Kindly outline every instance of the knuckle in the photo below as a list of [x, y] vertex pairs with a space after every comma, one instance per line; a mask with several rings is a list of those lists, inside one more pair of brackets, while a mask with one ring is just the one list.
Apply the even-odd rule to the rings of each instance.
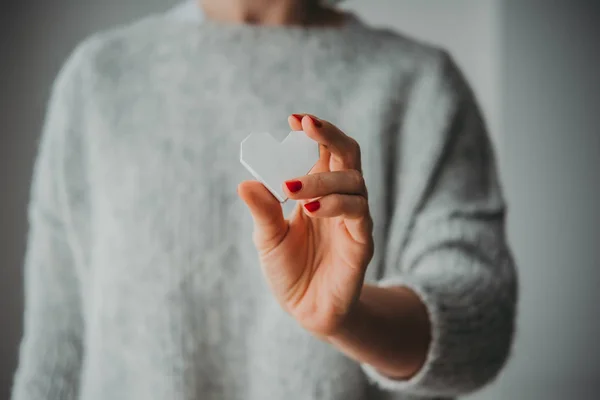
[[355, 158], [353, 154], [349, 153], [346, 153], [343, 158], [343, 162], [345, 167], [349, 167], [353, 166], [355, 162]]
[[364, 182], [364, 178], [360, 171], [359, 171], [355, 169], [349, 171], [349, 174], [351, 178], [352, 183], [354, 187], [362, 189], [365, 183]]
[[360, 162], [360, 156], [361, 152], [359, 143], [354, 139], [348, 136], [348, 145], [344, 157], [344, 162], [348, 165], [355, 165]]
[[368, 206], [368, 201], [365, 197], [361, 196], [357, 196], [357, 211], [361, 214], [363, 214], [367, 212], [369, 207]]
[[361, 152], [360, 145], [355, 139], [351, 138], [351, 148], [353, 152], [355, 157], [359, 157]]
[[354, 172], [355, 178], [357, 182], [361, 187], [365, 185], [364, 177], [360, 171], [356, 170], [354, 170]]

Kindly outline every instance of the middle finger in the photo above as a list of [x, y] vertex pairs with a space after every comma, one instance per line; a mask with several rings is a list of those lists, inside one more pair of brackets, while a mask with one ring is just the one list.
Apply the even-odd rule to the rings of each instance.
[[283, 186], [289, 198], [298, 200], [301, 199], [310, 199], [325, 196], [331, 194], [340, 194], [361, 195], [366, 196], [366, 188], [364, 180], [360, 172], [356, 170], [344, 170], [342, 171], [324, 172], [306, 175], [301, 177], [286, 181]]

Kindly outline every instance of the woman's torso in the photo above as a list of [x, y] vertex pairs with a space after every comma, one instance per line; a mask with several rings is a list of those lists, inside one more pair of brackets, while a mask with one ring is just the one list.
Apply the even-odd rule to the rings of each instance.
[[84, 367], [82, 373], [81, 396], [84, 400], [149, 398], [164, 399], [256, 399], [307, 398], [346, 399], [384, 398], [384, 394], [370, 386], [359, 365], [304, 331], [279, 308], [263, 281], [252, 242], [252, 220], [235, 192], [238, 182], [252, 178], [239, 162], [239, 142], [253, 131], [268, 131], [281, 139], [288, 133], [287, 116], [295, 112], [310, 112], [337, 124], [360, 143], [371, 210], [375, 224], [376, 253], [366, 278], [375, 279], [384, 253], [390, 214], [394, 211], [389, 202], [391, 174], [406, 99], [415, 61], [395, 56], [398, 65], [390, 65], [384, 44], [360, 40], [367, 33], [355, 28], [342, 33], [330, 31], [309, 34], [296, 30], [278, 35], [259, 30], [185, 25], [171, 27], [168, 23], [143, 22], [96, 45], [89, 89], [93, 95], [87, 107], [84, 137], [85, 171], [89, 185], [87, 216], [81, 219], [87, 233], [86, 264], [82, 274], [86, 328]]

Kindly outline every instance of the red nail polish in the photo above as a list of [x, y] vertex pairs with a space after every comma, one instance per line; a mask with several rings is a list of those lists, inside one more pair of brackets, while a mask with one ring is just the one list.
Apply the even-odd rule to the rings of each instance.
[[310, 202], [305, 204], [304, 206], [309, 212], [313, 212], [317, 211], [320, 207], [320, 202], [317, 200]]
[[313, 123], [317, 128], [322, 127], [322, 122], [316, 119], [315, 117], [309, 116], [309, 117]]
[[299, 121], [297, 122], [301, 122], [303, 118], [304, 115], [300, 114], [293, 114], [291, 115]]
[[301, 190], [302, 188], [302, 182], [300, 181], [295, 180], [293, 181], [289, 181], [285, 182], [285, 183], [287, 187], [290, 192], [295, 193]]

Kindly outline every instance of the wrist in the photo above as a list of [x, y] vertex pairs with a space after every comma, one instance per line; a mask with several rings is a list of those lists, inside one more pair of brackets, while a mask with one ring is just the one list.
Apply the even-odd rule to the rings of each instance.
[[335, 330], [331, 331], [326, 337], [327, 341], [334, 342], [343, 340], [355, 334], [361, 325], [364, 325], [369, 318], [368, 310], [363, 299], [359, 296], [349, 309], [345, 315], [341, 318], [339, 323]]
[[365, 285], [359, 297], [338, 328], [332, 334], [327, 336], [328, 342], [360, 362], [368, 364], [393, 379], [408, 379], [418, 372], [425, 362], [431, 339], [430, 324], [426, 309], [417, 294], [408, 288], [399, 286], [386, 288]]

